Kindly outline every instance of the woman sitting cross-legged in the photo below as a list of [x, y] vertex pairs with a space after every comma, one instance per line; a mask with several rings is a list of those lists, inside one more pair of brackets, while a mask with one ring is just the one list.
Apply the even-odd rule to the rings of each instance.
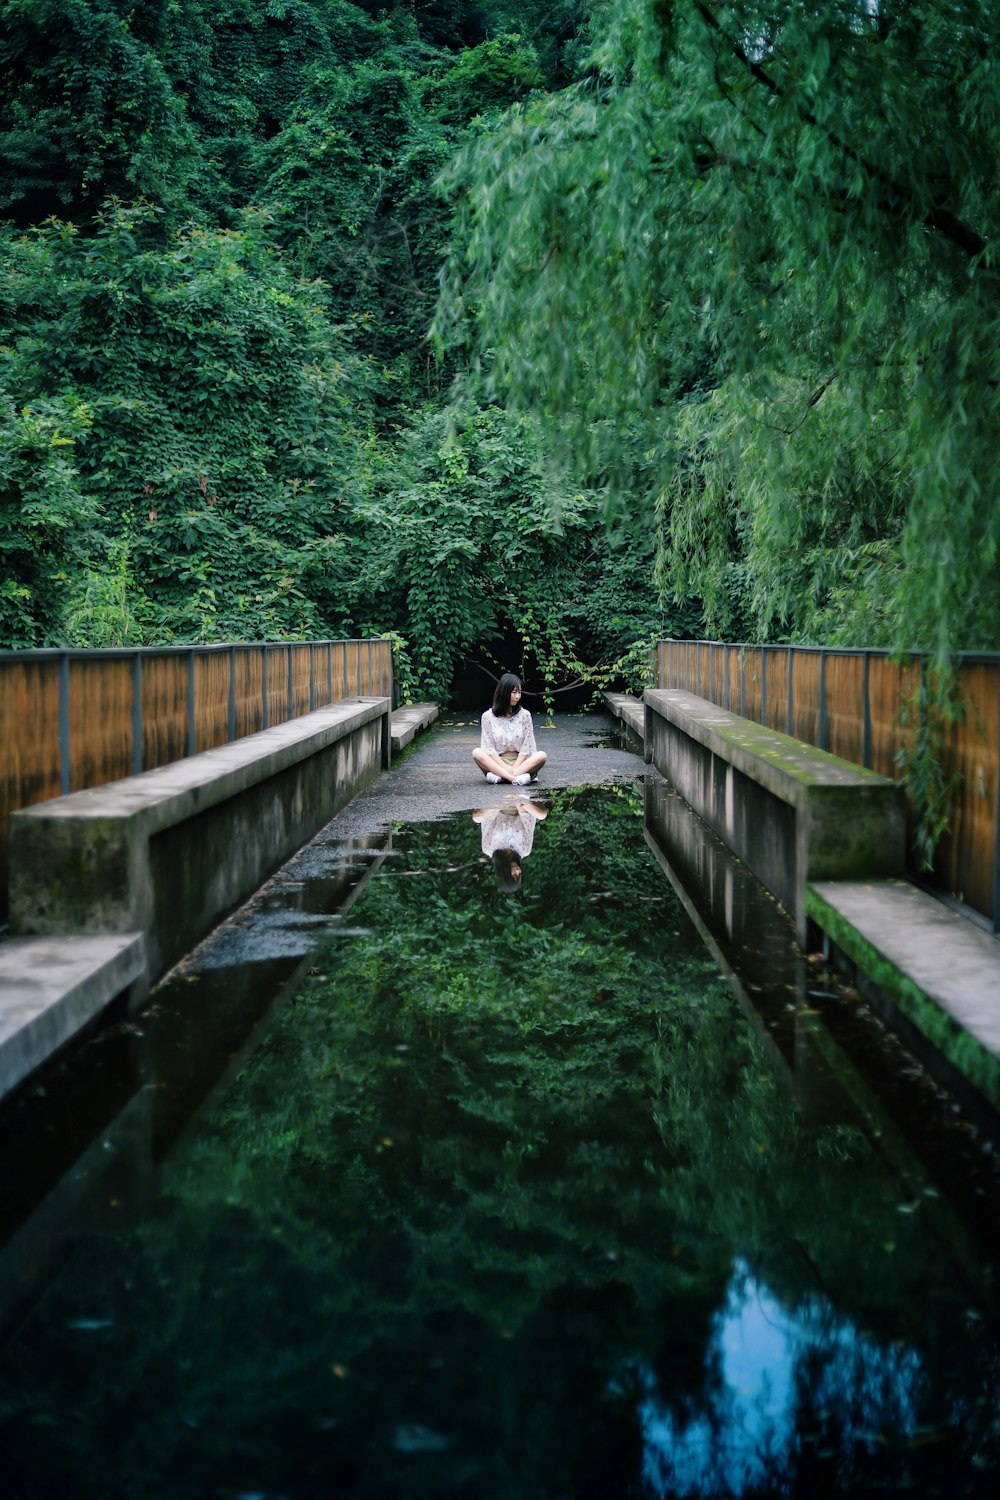
[[505, 673], [498, 682], [491, 708], [483, 714], [481, 722], [481, 746], [472, 752], [474, 761], [490, 783], [508, 782], [522, 786], [535, 779], [547, 758], [545, 753], [536, 749], [531, 716], [520, 704], [521, 682], [515, 674]]

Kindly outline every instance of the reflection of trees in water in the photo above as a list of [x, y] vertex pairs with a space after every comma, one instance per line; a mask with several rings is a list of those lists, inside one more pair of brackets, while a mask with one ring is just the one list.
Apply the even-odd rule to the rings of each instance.
[[[133, 1230], [90, 1243], [16, 1348], [17, 1370], [2, 1410], [5, 1459], [13, 1474], [93, 1473], [92, 1492], [167, 1499], [181, 1474], [191, 1493], [249, 1490], [327, 1497], [332, 1474], [348, 1496], [609, 1497], [626, 1493], [751, 1493], [818, 1467], [828, 1488], [842, 1462], [878, 1476], [914, 1430], [980, 1398], [994, 1341], [959, 1336], [960, 1284], [928, 1304], [925, 1287], [949, 1265], [932, 1238], [934, 1199], [901, 1216], [895, 1184], [858, 1129], [802, 1126], [646, 849], [634, 798], [556, 795], [532, 858], [531, 892], [512, 906], [479, 859], [479, 833], [468, 820], [403, 834], [355, 912], [371, 936], [330, 946], [184, 1156], [170, 1168], [156, 1214]], [[111, 1323], [66, 1357], [66, 1327], [96, 1312]], [[740, 1329], [758, 1357], [749, 1377], [726, 1342]], [[961, 1432], [936, 1449], [940, 1461], [966, 1462]], [[163, 1479], [147, 1473], [153, 1447]]]
[[643, 1436], [643, 1477], [651, 1495], [739, 1495], [785, 1487], [803, 1451], [818, 1445], [838, 1467], [855, 1470], [858, 1447], [868, 1454], [890, 1434], [899, 1445], [911, 1444], [917, 1433], [919, 1408], [925, 1377], [918, 1354], [905, 1344], [882, 1345], [863, 1335], [821, 1297], [811, 1296], [791, 1312], [753, 1275], [746, 1261], [736, 1260], [724, 1306], [716, 1315], [707, 1355], [704, 1393], [692, 1392], [681, 1415], [663, 1399], [653, 1367], [640, 1359], [627, 1368], [621, 1382], [634, 1392]]

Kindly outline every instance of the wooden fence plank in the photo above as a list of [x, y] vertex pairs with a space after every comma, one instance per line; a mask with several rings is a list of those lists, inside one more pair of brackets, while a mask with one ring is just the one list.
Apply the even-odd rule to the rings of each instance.
[[262, 677], [264, 648], [260, 646], [239, 646], [235, 653], [236, 674], [235, 679], [235, 732], [237, 738], [260, 731], [263, 723], [262, 702]]
[[831, 753], [858, 764], [864, 763], [864, 658], [861, 654], [847, 655], [835, 653], [828, 655], [826, 663], [826, 748]]
[[794, 665], [792, 705], [792, 736], [811, 745], [819, 745], [820, 699], [820, 686], [823, 673], [821, 652], [801, 649], [793, 654]]
[[784, 733], [787, 729], [788, 671], [788, 655], [786, 647], [769, 647], [763, 649], [766, 660], [766, 711], [764, 722], [770, 727]]
[[[793, 661], [791, 726], [794, 736], [828, 751], [858, 764], [867, 764], [879, 773], [899, 779], [916, 742], [921, 714], [921, 663], [917, 656], [900, 663], [879, 652], [729, 645], [718, 643], [684, 641], [660, 646], [661, 681], [725, 706], [727, 687], [729, 710], [747, 718], [786, 733], [789, 727], [789, 660]], [[961, 662], [958, 673], [966, 704], [966, 717], [949, 730], [944, 749], [944, 774], [955, 779], [948, 832], [938, 844], [933, 871], [941, 886], [990, 919], [995, 920], [998, 800], [1000, 793], [1000, 659]], [[907, 800], [908, 834], [912, 851], [915, 847], [916, 816], [912, 798]]]
[[215, 652], [195, 656], [195, 747], [198, 752], [225, 744], [228, 738], [229, 686], [230, 665], [228, 653]]
[[58, 796], [60, 792], [59, 707], [60, 663], [58, 657], [36, 658], [10, 663], [4, 671], [0, 696], [0, 916], [6, 919], [9, 872], [7, 831], [10, 812]]
[[1000, 759], [1000, 670], [988, 663], [967, 663], [960, 668], [960, 681], [966, 708], [964, 720], [952, 726], [946, 742], [944, 761], [945, 774], [956, 776], [958, 783], [952, 799], [953, 814], [950, 830], [941, 840], [935, 855], [935, 873], [945, 887], [978, 910], [991, 914], [994, 906], [994, 879], [998, 781], [998, 763]]
[[741, 653], [742, 661], [741, 670], [745, 687], [745, 717], [759, 723], [761, 719], [762, 687], [762, 652], [760, 648], [744, 647]]
[[122, 657], [88, 658], [69, 661], [70, 792], [104, 784], [132, 773], [133, 685], [131, 659]]
[[142, 660], [142, 766], [145, 771], [184, 757], [187, 752], [187, 653], [150, 655]]

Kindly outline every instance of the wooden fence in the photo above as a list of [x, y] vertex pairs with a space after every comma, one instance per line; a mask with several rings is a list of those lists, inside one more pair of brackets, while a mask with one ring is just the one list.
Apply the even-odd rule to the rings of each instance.
[[[912, 744], [919, 720], [922, 676], [927, 664], [916, 654], [901, 663], [882, 651], [748, 645], [705, 641], [665, 641], [656, 648], [655, 679], [658, 687], [685, 689], [720, 706], [861, 765], [897, 778], [902, 775], [899, 756]], [[942, 760], [946, 781], [953, 786], [948, 829], [937, 845], [933, 878], [944, 890], [982, 914], [1000, 932], [1000, 797], [998, 793], [998, 762], [1000, 758], [1000, 655], [962, 654], [956, 666], [966, 713], [945, 735]]]
[[100, 785], [181, 759], [299, 716], [331, 702], [353, 697], [392, 696], [392, 643], [383, 639], [293, 643], [94, 650], [29, 650], [0, 653], [0, 917], [6, 917], [8, 892], [8, 826], [11, 811], [63, 794]]

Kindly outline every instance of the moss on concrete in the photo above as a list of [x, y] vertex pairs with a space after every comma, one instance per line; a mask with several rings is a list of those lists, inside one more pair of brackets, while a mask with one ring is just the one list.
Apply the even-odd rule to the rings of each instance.
[[884, 993], [899, 1010], [995, 1109], [1000, 1109], [1000, 1060], [952, 1017], [923, 987], [861, 934], [853, 924], [812, 888], [808, 886], [806, 894], [807, 915]]
[[[767, 761], [805, 786], [829, 786], [831, 772], [840, 772], [845, 780], [856, 786], [867, 783], [873, 786], [884, 786], [889, 778], [766, 726], [741, 717], [688, 693], [692, 707], [678, 703], [686, 722], [680, 726], [690, 733], [690, 725], [696, 725], [709, 736], [714, 736], [744, 751]], [[652, 690], [651, 705], [658, 713], [662, 711], [654, 695], [679, 690]], [[712, 711], [712, 719], [704, 719], [695, 705], [702, 705]], [[718, 716], [725, 716], [730, 722], [720, 721]]]

